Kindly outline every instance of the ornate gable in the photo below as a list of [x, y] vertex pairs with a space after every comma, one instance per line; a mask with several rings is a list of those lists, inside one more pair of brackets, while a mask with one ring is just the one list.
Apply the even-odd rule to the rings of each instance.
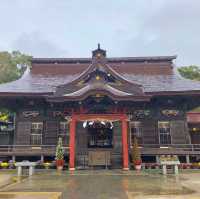
[[92, 52], [92, 58], [91, 63], [85, 71], [78, 77], [71, 82], [57, 87], [56, 91], [53, 96], [49, 97], [49, 101], [69, 101], [71, 100], [76, 101], [83, 100], [91, 95], [95, 96], [102, 95], [107, 96], [115, 100], [128, 100], [132, 101], [145, 100], [149, 100], [150, 96], [145, 95], [143, 91], [143, 87], [140, 85], [130, 81], [126, 79], [119, 74], [109, 66], [106, 56], [106, 51], [101, 49], [98, 43], [98, 48]]

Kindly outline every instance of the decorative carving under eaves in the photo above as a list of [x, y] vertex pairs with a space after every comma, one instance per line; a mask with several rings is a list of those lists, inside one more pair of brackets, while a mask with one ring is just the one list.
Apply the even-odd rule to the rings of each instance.
[[170, 109], [164, 109], [166, 110], [162, 110], [161, 112], [164, 116], [168, 116], [168, 117], [172, 116], [176, 116], [180, 113], [179, 112], [178, 110]]
[[71, 120], [71, 116], [66, 116], [64, 117], [67, 122], [70, 122]]
[[136, 118], [144, 118], [150, 116], [150, 112], [151, 114], [150, 110], [137, 110], [133, 112], [135, 113], [134, 114]]
[[132, 113], [134, 114], [129, 114], [128, 116], [130, 121], [133, 120], [138, 119], [142, 119], [146, 117], [149, 117], [151, 113], [151, 111], [149, 110], [136, 110]]
[[25, 111], [22, 113], [24, 117], [36, 117], [40, 115], [39, 111]]
[[53, 111], [53, 117], [64, 117], [64, 113], [61, 111]]

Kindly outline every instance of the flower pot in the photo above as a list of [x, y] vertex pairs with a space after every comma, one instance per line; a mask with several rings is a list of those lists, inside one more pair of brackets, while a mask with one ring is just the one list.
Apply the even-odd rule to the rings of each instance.
[[64, 164], [64, 160], [62, 159], [60, 160], [56, 160], [56, 165], [58, 170], [63, 170]]
[[141, 164], [137, 164], [139, 165], [135, 165], [135, 170], [139, 170], [137, 171], [141, 170]]
[[62, 169], [63, 171], [63, 166], [57, 166], [57, 170], [61, 171]]
[[142, 162], [139, 158], [138, 160], [136, 160], [133, 162], [135, 170], [141, 170]]

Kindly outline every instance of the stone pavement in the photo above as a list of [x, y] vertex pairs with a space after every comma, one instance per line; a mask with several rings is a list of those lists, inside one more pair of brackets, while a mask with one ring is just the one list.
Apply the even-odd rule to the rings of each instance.
[[0, 187], [4, 186], [10, 183], [12, 178], [13, 174], [12, 172], [8, 172], [0, 171]]
[[46, 192], [48, 193], [44, 192], [4, 192], [0, 193], [0, 199], [60, 199], [61, 195], [61, 193], [54, 193], [50, 192], [52, 193]]
[[[22, 181], [6, 187], [0, 191], [19, 192], [62, 192], [62, 199], [133, 199], [200, 199], [200, 171], [195, 172], [182, 173], [178, 176], [170, 175], [165, 176], [158, 174], [151, 174], [143, 172], [139, 173], [132, 171], [125, 172], [118, 170], [107, 171], [103, 170], [95, 171], [76, 171], [70, 174], [68, 171], [58, 172], [50, 170], [48, 171], [43, 170], [43, 171], [33, 176]], [[39, 196], [34, 198], [41, 199]]]

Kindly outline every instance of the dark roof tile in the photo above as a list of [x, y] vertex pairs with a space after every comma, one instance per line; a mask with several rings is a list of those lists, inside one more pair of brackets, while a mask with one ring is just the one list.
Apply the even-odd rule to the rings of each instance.
[[[200, 91], [200, 82], [188, 80], [182, 78], [174, 72], [173, 68], [173, 64], [171, 61], [176, 57], [172, 56], [167, 57], [152, 57], [130, 58], [108, 58], [108, 64], [125, 78], [137, 84], [142, 85], [144, 92], [150, 93], [163, 92]], [[50, 93], [55, 92], [57, 86], [66, 84], [70, 82], [77, 77], [90, 65], [91, 59], [87, 58], [78, 58], [70, 59], [66, 58], [61, 59], [45, 58], [34, 58], [32, 61], [32, 69], [26, 71], [22, 78], [18, 80], [0, 85], [0, 93], [17, 93], [21, 94], [28, 93]], [[142, 61], [144, 62], [138, 62], [138, 60]], [[59, 60], [61, 62], [56, 62]]]

